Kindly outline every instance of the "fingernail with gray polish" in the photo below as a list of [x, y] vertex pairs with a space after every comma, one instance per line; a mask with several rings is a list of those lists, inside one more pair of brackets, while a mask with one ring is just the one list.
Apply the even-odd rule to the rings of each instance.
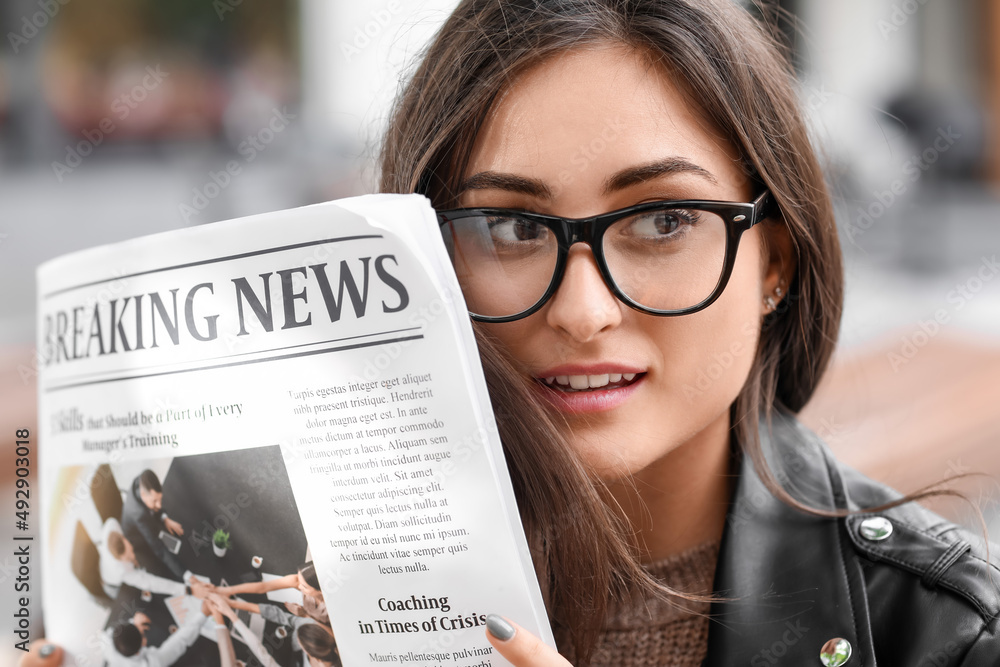
[[495, 614], [488, 614], [486, 618], [487, 629], [493, 636], [502, 641], [508, 641], [514, 637], [516, 630], [507, 620], [500, 616]]
[[39, 648], [39, 655], [44, 658], [48, 657], [54, 653], [56, 649], [55, 645], [50, 644], [46, 644]]

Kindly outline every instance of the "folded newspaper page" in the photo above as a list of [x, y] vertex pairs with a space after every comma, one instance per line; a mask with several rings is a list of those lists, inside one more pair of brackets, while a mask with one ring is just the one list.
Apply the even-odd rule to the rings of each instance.
[[553, 643], [507, 473], [467, 311], [428, 200], [418, 195], [371, 195], [167, 233], [69, 255], [47, 263], [38, 270], [39, 425], [44, 617], [48, 638], [62, 644], [77, 664], [245, 665], [371, 664], [471, 666], [507, 664], [485, 640], [485, 614], [506, 614]]

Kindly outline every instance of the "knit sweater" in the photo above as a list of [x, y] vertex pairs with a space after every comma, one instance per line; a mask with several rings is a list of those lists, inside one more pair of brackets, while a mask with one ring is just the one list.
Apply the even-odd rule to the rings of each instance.
[[[709, 603], [691, 602], [675, 597], [680, 608], [660, 599], [647, 599], [639, 598], [614, 607], [597, 644], [591, 664], [595, 667], [697, 667], [701, 665], [707, 653], [708, 617], [703, 615], [709, 611]], [[646, 566], [650, 574], [673, 589], [692, 594], [710, 594], [712, 589], [720, 541], [715, 539]]]

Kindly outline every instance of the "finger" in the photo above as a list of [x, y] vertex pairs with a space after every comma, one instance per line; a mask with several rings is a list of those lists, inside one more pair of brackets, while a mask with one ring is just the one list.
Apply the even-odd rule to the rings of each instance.
[[490, 614], [487, 618], [487, 638], [496, 650], [506, 659], [517, 667], [570, 667], [570, 663], [556, 651], [542, 642], [539, 638], [516, 624], [498, 615]]
[[62, 648], [44, 639], [40, 639], [35, 641], [31, 644], [29, 652], [23, 656], [17, 667], [57, 667], [62, 664], [63, 658], [63, 652]]

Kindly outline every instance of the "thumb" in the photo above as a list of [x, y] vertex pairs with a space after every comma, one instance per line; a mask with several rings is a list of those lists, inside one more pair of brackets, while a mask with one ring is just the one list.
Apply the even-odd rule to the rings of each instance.
[[487, 637], [491, 644], [504, 658], [517, 667], [571, 667], [569, 662], [555, 650], [541, 641], [538, 637], [519, 626], [498, 615], [492, 614], [486, 616]]

